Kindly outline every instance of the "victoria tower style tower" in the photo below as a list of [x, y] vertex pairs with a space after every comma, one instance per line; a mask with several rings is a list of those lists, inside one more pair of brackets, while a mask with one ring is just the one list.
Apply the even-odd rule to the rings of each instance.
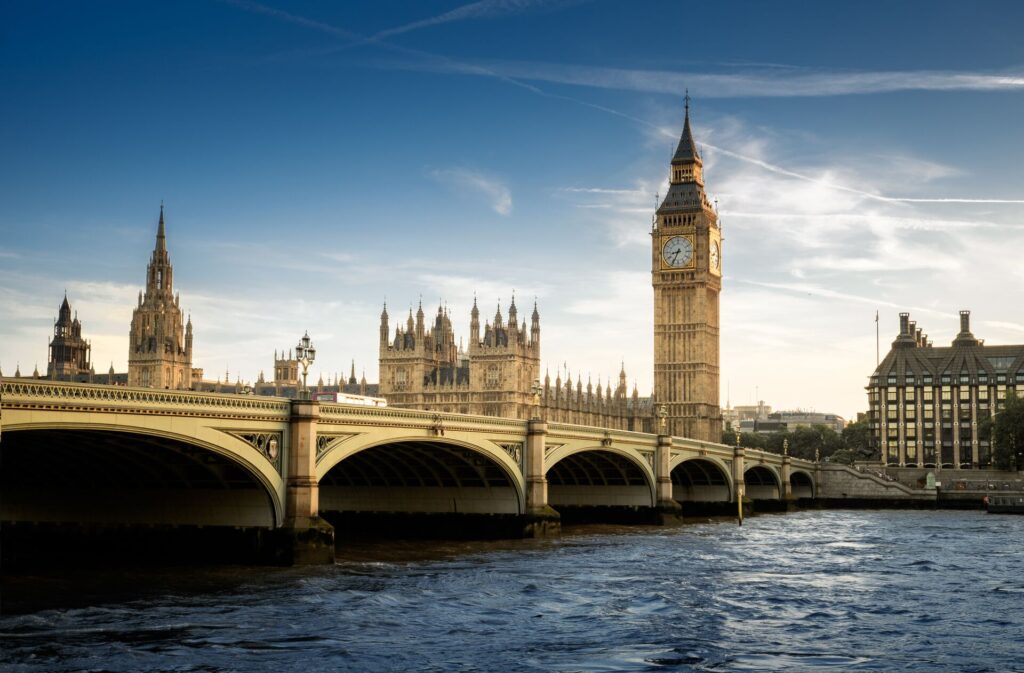
[[135, 386], [171, 389], [189, 389], [192, 382], [192, 354], [193, 332], [191, 320], [184, 322], [178, 295], [173, 291], [173, 269], [167, 249], [163, 208], [161, 204], [156, 241], [147, 270], [146, 290], [139, 293], [137, 306], [133, 312], [129, 341], [128, 372], [128, 385]]
[[693, 140], [689, 118], [689, 99], [687, 95], [683, 132], [671, 162], [669, 188], [655, 215], [652, 232], [652, 280], [654, 295], [654, 404], [666, 406], [667, 434], [709, 441], [719, 441], [721, 437], [721, 416], [719, 404], [719, 296], [721, 289], [721, 234], [715, 209], [705, 194], [701, 158]]

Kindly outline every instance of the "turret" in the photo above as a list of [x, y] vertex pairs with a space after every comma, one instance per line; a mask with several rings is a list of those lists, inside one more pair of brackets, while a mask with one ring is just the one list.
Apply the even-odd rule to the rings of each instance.
[[540, 319], [536, 301], [535, 299], [531, 320], [531, 343], [535, 348], [539, 348], [540, 338]]
[[508, 327], [510, 344], [518, 344], [518, 337], [517, 333], [519, 329], [517, 308], [515, 302], [515, 297], [513, 292], [508, 315]]
[[470, 350], [474, 349], [480, 342], [480, 332], [479, 311], [475, 294], [471, 312], [470, 331]]
[[380, 344], [382, 349], [386, 349], [390, 332], [389, 327], [389, 318], [386, 307], [386, 303], [385, 301], [380, 318]]
[[417, 347], [422, 347], [425, 335], [424, 314], [422, 307], [422, 302], [421, 300], [416, 314], [415, 331]]

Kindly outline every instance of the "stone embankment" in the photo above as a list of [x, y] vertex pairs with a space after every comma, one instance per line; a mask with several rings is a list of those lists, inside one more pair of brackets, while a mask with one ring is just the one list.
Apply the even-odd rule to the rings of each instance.
[[822, 507], [877, 508], [983, 508], [986, 496], [994, 494], [1024, 494], [1024, 481], [1020, 473], [989, 471], [976, 471], [931, 470], [919, 468], [888, 469], [865, 467], [852, 468], [844, 465], [824, 464], [818, 471], [816, 480], [819, 485], [815, 500], [809, 505]]

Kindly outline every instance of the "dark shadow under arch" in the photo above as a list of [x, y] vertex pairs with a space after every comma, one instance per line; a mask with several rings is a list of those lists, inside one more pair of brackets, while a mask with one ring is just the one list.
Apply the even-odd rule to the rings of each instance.
[[225, 456], [184, 441], [139, 433], [99, 430], [47, 429], [6, 431], [0, 444], [0, 520], [16, 522], [134, 525], [190, 525], [246, 527], [273, 527], [275, 523], [274, 500], [264, 485], [249, 469]]
[[812, 478], [804, 472], [798, 471], [790, 474], [790, 480], [792, 497], [799, 499], [802, 498], [814, 498], [814, 486]]
[[728, 476], [717, 464], [708, 460], [697, 458], [684, 461], [675, 467], [670, 474], [673, 486], [673, 498], [679, 502], [731, 502], [732, 496]]
[[521, 498], [511, 475], [495, 460], [478, 451], [459, 445], [438, 441], [408, 440], [388, 443], [367, 448], [343, 459], [329, 470], [320, 481], [320, 508], [322, 512], [378, 512], [480, 514], [522, 514]]
[[745, 496], [752, 500], [779, 500], [781, 496], [778, 480], [773, 471], [762, 465], [755, 465], [746, 469], [744, 474]]
[[612, 451], [596, 449], [571, 453], [547, 468], [548, 496], [549, 503], [556, 509], [568, 506], [605, 507], [652, 507], [652, 487], [645, 472], [634, 460]]

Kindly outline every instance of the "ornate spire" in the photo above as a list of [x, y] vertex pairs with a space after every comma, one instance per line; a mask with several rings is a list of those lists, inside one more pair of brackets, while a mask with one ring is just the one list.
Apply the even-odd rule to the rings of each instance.
[[161, 201], [157, 236], [156, 239], [156, 250], [166, 252], [165, 226], [164, 217], [164, 206], [163, 201]]
[[71, 318], [71, 309], [67, 297], [66, 289], [63, 300], [59, 310], [59, 320], [61, 323], [70, 322]]
[[681, 163], [701, 162], [701, 159], [696, 149], [696, 145], [693, 139], [689, 117], [689, 96], [687, 91], [685, 98], [685, 110], [684, 125], [680, 140], [672, 160], [672, 164]]

